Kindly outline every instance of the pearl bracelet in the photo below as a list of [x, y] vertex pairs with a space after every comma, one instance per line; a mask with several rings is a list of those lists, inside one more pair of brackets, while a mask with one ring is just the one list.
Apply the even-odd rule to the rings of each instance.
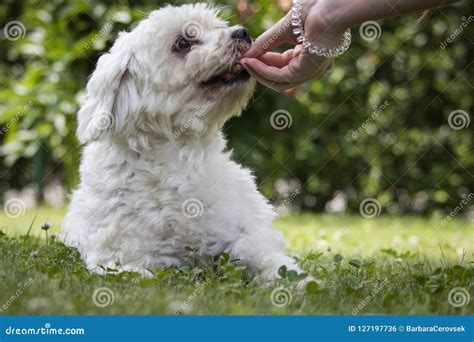
[[293, 7], [291, 11], [291, 23], [294, 28], [293, 32], [297, 37], [297, 42], [301, 44], [305, 50], [306, 50], [311, 54], [315, 54], [322, 57], [330, 58], [334, 58], [339, 56], [345, 53], [349, 49], [351, 42], [351, 30], [349, 29], [345, 32], [343, 36], [342, 41], [339, 46], [331, 48], [323, 47], [319, 47], [311, 43], [306, 39], [303, 24], [301, 19], [302, 13], [302, 6], [303, 0], [293, 0]]

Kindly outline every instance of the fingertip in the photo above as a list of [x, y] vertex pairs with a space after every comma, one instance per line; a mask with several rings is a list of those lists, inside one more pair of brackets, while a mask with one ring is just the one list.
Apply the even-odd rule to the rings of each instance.
[[251, 58], [245, 57], [246, 58], [241, 59], [240, 63], [245, 67], [248, 68], [250, 68], [255, 66], [255, 58]]
[[265, 54], [268, 50], [265, 45], [260, 42], [260, 38], [259, 38], [255, 41], [254, 41], [248, 52], [243, 56], [247, 57], [252, 58], [257, 58]]
[[258, 49], [255, 44], [255, 41], [250, 48], [244, 55], [244, 57], [247, 57], [252, 58], [256, 56], [258, 51]]

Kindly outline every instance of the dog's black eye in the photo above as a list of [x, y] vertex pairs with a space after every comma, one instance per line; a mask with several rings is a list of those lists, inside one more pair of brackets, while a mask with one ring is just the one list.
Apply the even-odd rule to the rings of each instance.
[[192, 46], [193, 45], [192, 41], [189, 40], [184, 37], [180, 37], [175, 44], [175, 49], [179, 51], [184, 51], [189, 50]]

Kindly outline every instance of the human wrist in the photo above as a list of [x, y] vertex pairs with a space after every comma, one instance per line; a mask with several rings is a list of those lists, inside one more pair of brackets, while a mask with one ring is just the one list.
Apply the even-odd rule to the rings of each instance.
[[327, 45], [332, 43], [337, 44], [340, 40], [346, 30], [351, 27], [348, 22], [347, 17], [344, 10], [347, 0], [340, 1], [336, 0], [310, 0], [305, 2], [303, 14], [303, 20], [307, 28], [308, 35], [310, 36], [320, 43]]
[[297, 41], [309, 52], [323, 57], [332, 58], [336, 57], [344, 53], [349, 47], [351, 39], [350, 31], [341, 25], [336, 25], [331, 16], [326, 15], [329, 8], [330, 4], [323, 0], [294, 0], [294, 5], [292, 10], [289, 14], [294, 28], [293, 32], [297, 37]]

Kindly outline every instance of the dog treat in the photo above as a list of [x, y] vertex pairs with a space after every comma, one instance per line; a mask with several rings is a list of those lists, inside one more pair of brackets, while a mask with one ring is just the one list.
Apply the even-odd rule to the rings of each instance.
[[234, 64], [232, 72], [237, 73], [241, 71], [242, 71], [243, 68], [241, 64], [237, 63], [235, 64]]

